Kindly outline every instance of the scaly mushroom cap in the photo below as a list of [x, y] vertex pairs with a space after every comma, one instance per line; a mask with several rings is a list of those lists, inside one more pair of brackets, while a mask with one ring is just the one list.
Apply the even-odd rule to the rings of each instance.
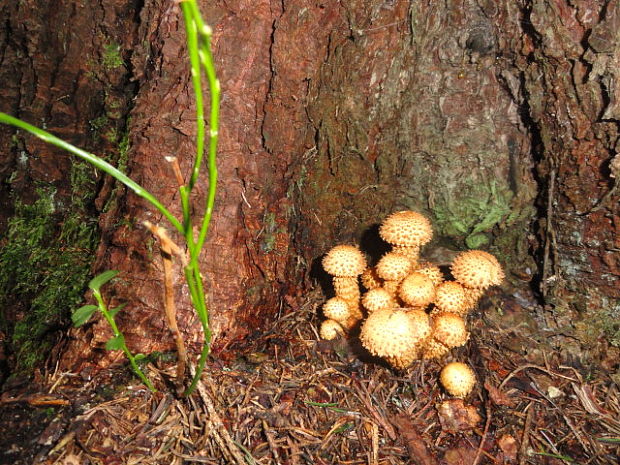
[[442, 370], [440, 374], [440, 381], [441, 383], [449, 394], [456, 397], [462, 398], [468, 395], [474, 387], [476, 380], [473, 370], [466, 364], [459, 362], [453, 362], [446, 365]]
[[452, 274], [456, 280], [465, 286], [470, 288], [485, 289], [493, 285], [498, 285], [502, 282], [504, 275], [500, 264], [494, 256], [486, 252], [479, 250], [470, 250], [461, 253], [455, 258], [452, 264], [451, 269]]
[[389, 252], [380, 259], [375, 268], [378, 276], [383, 279], [393, 281], [399, 281], [405, 278], [411, 271], [413, 266], [410, 260], [404, 256], [393, 252]]
[[440, 313], [433, 316], [432, 321], [432, 337], [437, 341], [450, 348], [458, 347], [464, 345], [470, 336], [466, 328], [465, 321], [460, 316], [450, 313]]
[[369, 313], [379, 310], [384, 309], [392, 309], [395, 305], [395, 300], [389, 292], [382, 288], [374, 288], [365, 293], [362, 298], [362, 305], [367, 309]]
[[320, 329], [320, 335], [321, 339], [328, 340], [332, 340], [338, 337], [342, 337], [345, 333], [343, 327], [336, 321], [329, 319], [322, 322]]
[[419, 327], [419, 316], [413, 316], [399, 309], [389, 309], [387, 310], [378, 310], [370, 314], [363, 324], [360, 333], [360, 339], [364, 347], [375, 356], [383, 357], [396, 368], [402, 369], [417, 358], [419, 344], [424, 339], [420, 336], [425, 333], [424, 329]]
[[437, 286], [444, 281], [444, 276], [442, 272], [439, 267], [431, 263], [425, 262], [427, 263], [422, 263], [418, 265], [418, 269], [416, 269], [416, 272], [421, 273], [429, 277], [433, 282]]
[[457, 282], [453, 281], [446, 281], [438, 286], [436, 290], [436, 294], [434, 302], [436, 307], [441, 311], [462, 315], [466, 313], [468, 309], [468, 302], [466, 297], [465, 288]]
[[332, 248], [325, 256], [322, 261], [323, 267], [328, 274], [337, 277], [355, 277], [361, 274], [367, 268], [365, 257], [357, 247], [349, 245], [339, 245]]
[[323, 315], [327, 318], [335, 321], [341, 323], [346, 321], [352, 314], [351, 310], [348, 305], [346, 300], [342, 298], [337, 296], [329, 299], [324, 303], [323, 308]]
[[431, 303], [435, 297], [435, 286], [432, 281], [428, 276], [417, 272], [413, 272], [406, 277], [402, 282], [400, 286], [399, 294], [402, 300], [408, 305], [415, 307], [425, 307]]
[[379, 231], [381, 238], [390, 244], [398, 246], [417, 247], [421, 246], [429, 242], [432, 237], [432, 227], [428, 219], [419, 213], [411, 211], [400, 211], [394, 213], [387, 217], [381, 225]]
[[383, 284], [383, 280], [378, 276], [374, 267], [368, 268], [362, 273], [361, 278], [362, 285], [368, 290], [369, 290], [381, 287]]

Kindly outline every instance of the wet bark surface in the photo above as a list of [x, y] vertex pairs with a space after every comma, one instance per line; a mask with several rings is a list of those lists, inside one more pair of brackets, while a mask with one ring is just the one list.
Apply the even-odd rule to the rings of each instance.
[[[548, 299], [552, 317], [571, 316], [577, 308], [593, 330], [588, 341], [616, 335], [608, 317], [618, 313], [617, 208], [612, 166], [617, 136], [617, 2], [508, 2], [473, 1], [425, 2], [355, 0], [344, 2], [221, 2], [202, 5], [205, 18], [214, 28], [214, 53], [223, 91], [219, 153], [220, 180], [214, 219], [202, 261], [217, 353], [257, 331], [264, 331], [269, 322], [300, 302], [304, 286], [313, 285], [319, 257], [337, 242], [356, 242], [369, 252], [381, 247], [373, 227], [394, 209], [415, 209], [430, 215], [437, 239], [426, 252], [436, 262], [446, 259], [454, 248], [477, 247], [492, 250], [506, 266], [513, 282]], [[111, 129], [128, 134], [127, 172], [179, 215], [177, 186], [165, 156], [176, 155], [186, 173], [193, 161], [194, 110], [181, 18], [175, 2], [155, 0], [139, 4], [119, 0], [115, 2], [67, 4], [53, 11], [51, 24], [43, 1], [2, 7], [9, 21], [2, 29], [2, 108], [98, 153], [117, 153], [118, 139], [93, 138], [91, 121], [104, 114], [107, 118], [101, 134]], [[101, 190], [96, 205], [102, 237], [93, 270], [120, 269], [122, 279], [108, 290], [112, 304], [129, 303], [118, 318], [131, 348], [145, 352], [174, 348], [162, 315], [162, 272], [156, 243], [140, 224], [143, 219], [164, 224], [146, 203], [97, 178]], [[0, 128], [2, 192], [33, 193], [28, 180], [43, 178], [63, 190], [69, 157], [28, 137], [21, 139], [32, 159], [20, 169], [18, 148], [11, 144], [12, 129]], [[110, 363], [101, 350], [110, 333], [101, 322], [74, 333], [63, 363], [77, 369], [85, 362]], [[200, 331], [179, 272], [176, 287], [180, 325], [194, 350], [199, 346]], [[195, 215], [199, 219], [207, 185], [201, 182], [195, 196]], [[2, 222], [11, 214], [10, 202], [3, 202]]]

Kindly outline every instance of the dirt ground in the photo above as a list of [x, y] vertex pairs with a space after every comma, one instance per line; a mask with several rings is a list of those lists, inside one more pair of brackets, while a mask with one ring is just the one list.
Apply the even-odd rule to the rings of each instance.
[[[620, 388], [610, 375], [619, 363], [617, 350], [600, 350], [597, 362], [585, 364], [574, 351], [560, 350], [552, 344], [560, 336], [548, 326], [548, 317], [523, 290], [507, 294], [497, 291], [488, 295], [468, 318], [472, 335], [467, 345], [452, 352], [445, 360], [420, 362], [399, 373], [365, 353], [355, 338], [333, 342], [319, 341], [316, 329], [320, 320], [317, 311], [324, 299], [319, 293], [310, 296], [299, 306], [292, 304], [272, 328], [239, 346], [214, 354], [197, 392], [189, 398], [176, 398], [171, 382], [175, 364], [163, 356], [148, 365], [148, 373], [160, 391], [153, 395], [121, 366], [114, 371], [44, 374], [33, 383], [14, 382], [5, 388], [0, 401], [0, 462], [6, 464], [219, 464], [358, 464], [381, 465], [411, 464], [428, 465], [525, 464], [617, 464], [620, 453]], [[448, 360], [466, 361], [475, 371], [478, 382], [473, 393], [463, 400], [449, 398], [438, 383], [439, 367]]]

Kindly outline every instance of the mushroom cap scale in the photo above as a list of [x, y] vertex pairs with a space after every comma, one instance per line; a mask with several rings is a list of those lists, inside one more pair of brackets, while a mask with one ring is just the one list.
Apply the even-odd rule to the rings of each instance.
[[400, 211], [394, 213], [387, 217], [381, 225], [379, 231], [381, 238], [390, 244], [399, 246], [418, 247], [428, 243], [432, 237], [432, 227], [429, 221], [426, 217], [419, 213], [411, 211]]
[[367, 268], [365, 257], [357, 247], [349, 245], [339, 245], [332, 248], [325, 256], [322, 261], [322, 265], [326, 272], [333, 276], [340, 277], [355, 277], [361, 274]]
[[466, 364], [459, 362], [453, 362], [446, 365], [442, 370], [440, 374], [440, 381], [448, 393], [456, 397], [462, 398], [468, 395], [474, 387], [476, 380], [473, 370]]

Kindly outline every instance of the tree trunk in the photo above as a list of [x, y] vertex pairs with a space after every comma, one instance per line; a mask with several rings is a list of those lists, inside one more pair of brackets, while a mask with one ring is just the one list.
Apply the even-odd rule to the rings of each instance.
[[[262, 331], [306, 290], [316, 285], [320, 256], [338, 242], [359, 243], [372, 255], [382, 248], [375, 227], [391, 210], [414, 209], [429, 215], [437, 236], [426, 252], [427, 258], [447, 264], [454, 250], [470, 247], [491, 250], [506, 265], [512, 285], [535, 292], [550, 305], [547, 324], [562, 327], [578, 310], [581, 319], [575, 334], [587, 345], [603, 335], [616, 345], [620, 339], [613, 319], [618, 312], [618, 196], [612, 191], [617, 127], [617, 2], [568, 1], [351, 1], [310, 4], [293, 0], [284, 2], [203, 2], [203, 14], [214, 30], [214, 54], [223, 92], [218, 166], [220, 173], [215, 215], [202, 261], [217, 353], [255, 331]], [[81, 145], [125, 164], [127, 172], [179, 216], [177, 185], [164, 156], [176, 155], [186, 173], [194, 158], [194, 103], [185, 51], [183, 26], [176, 2], [157, 0], [140, 3], [118, 0], [111, 2], [65, 3], [49, 12], [45, 2], [23, 2], [2, 7], [8, 20], [0, 31], [3, 109]], [[142, 220], [166, 224], [145, 202], [97, 175], [98, 198], [89, 204], [98, 217], [101, 237], [92, 271], [120, 269], [122, 280], [104, 289], [113, 303], [129, 302], [118, 318], [132, 349], [144, 352], [173, 349], [162, 315], [162, 271], [156, 243], [141, 225]], [[43, 180], [57, 188], [56, 203], [72, 198], [67, 155], [5, 127], [1, 129], [3, 195], [0, 226], [7, 230], [17, 197], [33, 202], [37, 197], [29, 180]], [[85, 330], [73, 331], [62, 362], [68, 367], [110, 362], [101, 349], [110, 332], [101, 321]], [[176, 291], [181, 329], [196, 351], [201, 334], [178, 269]], [[194, 199], [196, 217], [200, 217], [207, 184], [203, 179]], [[27, 294], [16, 303], [24, 312], [34, 296]], [[20, 320], [19, 312], [10, 305], [8, 321]], [[63, 308], [57, 321], [65, 323], [69, 309]], [[72, 206], [56, 218], [61, 225]]]

